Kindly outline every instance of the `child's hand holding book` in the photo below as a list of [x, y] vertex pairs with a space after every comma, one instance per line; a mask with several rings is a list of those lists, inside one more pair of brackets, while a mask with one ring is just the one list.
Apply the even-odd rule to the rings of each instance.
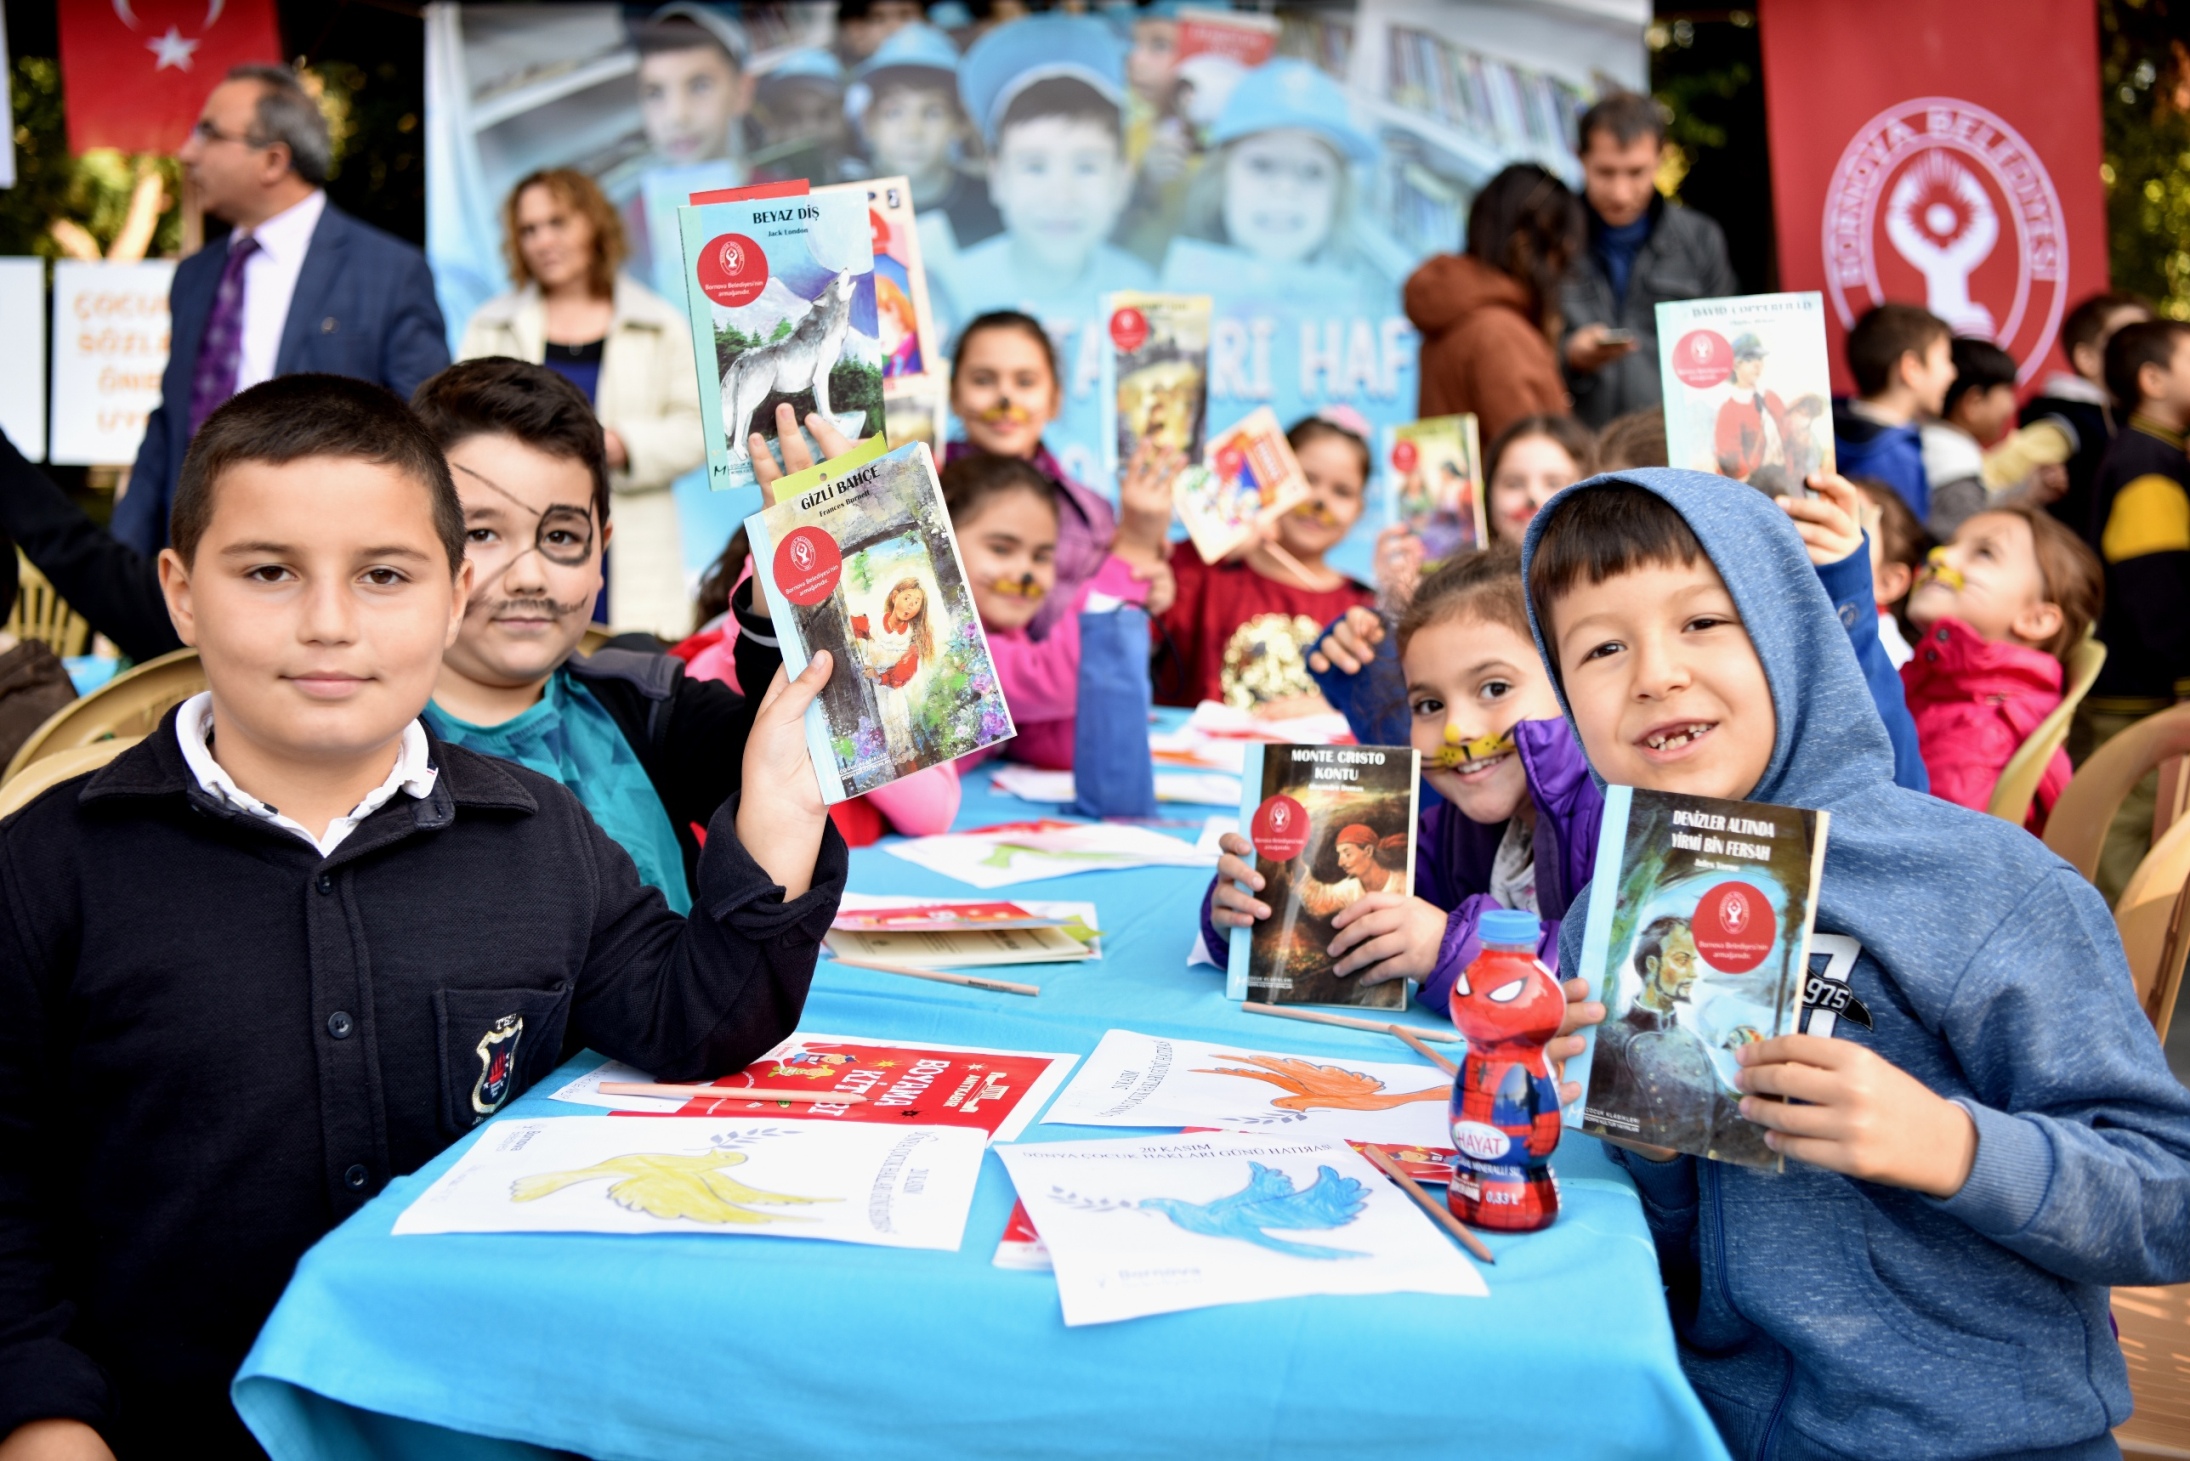
[[1945, 1198], [1959, 1192], [1971, 1172], [1977, 1145], [1976, 1127], [1968, 1112], [1862, 1045], [1828, 1037], [1794, 1034], [1744, 1045], [1737, 1053], [1742, 1116], [1767, 1129], [1765, 1143], [1784, 1155], [1853, 1177]]
[[1246, 836], [1236, 832], [1224, 834], [1219, 840], [1220, 856], [1217, 867], [1217, 880], [1212, 900], [1211, 920], [1218, 929], [1249, 928], [1255, 921], [1272, 916], [1270, 906], [1252, 895], [1265, 887], [1265, 879], [1254, 868], [1255, 851]]
[[1835, 472], [1813, 473], [1807, 481], [1815, 496], [1806, 497], [1790, 495], [1778, 499], [1782, 508], [1794, 522], [1814, 566], [1823, 567], [1842, 561], [1863, 547], [1863, 523], [1867, 505], [1855, 485]]
[[1318, 673], [1326, 673], [1334, 667], [1345, 674], [1356, 674], [1375, 657], [1375, 647], [1385, 639], [1385, 628], [1379, 616], [1371, 609], [1358, 605], [1348, 609], [1315, 646], [1308, 656], [1309, 668]]
[[818, 650], [800, 675], [787, 683], [780, 667], [759, 706], [745, 744], [742, 766], [742, 791], [736, 833], [748, 853], [783, 889], [787, 901], [808, 891], [828, 816], [809, 753], [803, 715], [826, 683], [833, 668], [833, 656]]
[[1359, 973], [1361, 984], [1375, 984], [1398, 978], [1426, 980], [1436, 968], [1448, 921], [1447, 914], [1422, 898], [1374, 891], [1343, 909], [1331, 921], [1336, 932], [1326, 951], [1336, 961], [1332, 973], [1345, 978]]

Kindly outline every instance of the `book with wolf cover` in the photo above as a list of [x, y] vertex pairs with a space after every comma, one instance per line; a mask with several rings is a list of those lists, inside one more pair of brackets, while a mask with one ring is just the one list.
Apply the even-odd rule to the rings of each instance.
[[1331, 1004], [1394, 1010], [1405, 1009], [1410, 982], [1401, 978], [1366, 986], [1356, 976], [1335, 976], [1329, 951], [1334, 916], [1375, 891], [1407, 896], [1413, 889], [1420, 755], [1409, 747], [1273, 743], [1248, 746], [1243, 772], [1240, 822], [1255, 850], [1255, 869], [1266, 881], [1259, 897], [1272, 908], [1272, 916], [1229, 934], [1227, 997], [1281, 1004]]
[[832, 804], [1009, 738], [1015, 731], [974, 604], [930, 452], [922, 442], [889, 451], [879, 434], [848, 453], [777, 481], [775, 505], [745, 519], [757, 576], [762, 580], [788, 675], [801, 673], [816, 650], [828, 650], [835, 663], [827, 683], [806, 713], [807, 739], [824, 800]]
[[1174, 505], [1194, 547], [1205, 562], [1215, 564], [1247, 543], [1261, 523], [1274, 520], [1300, 503], [1308, 495], [1307, 479], [1273, 411], [1262, 406], [1209, 441], [1202, 464], [1185, 468], [1174, 482]]
[[756, 431], [780, 463], [775, 407], [788, 400], [802, 428], [808, 412], [820, 412], [853, 441], [882, 434], [884, 350], [878, 319], [874, 233], [863, 188], [838, 188], [799, 195], [756, 197], [758, 189], [677, 209], [684, 263], [685, 302], [694, 345], [711, 488], [755, 490], [748, 438]]
[[1587, 1072], [1583, 1097], [1566, 1108], [1565, 1123], [1592, 1135], [1615, 1137], [1723, 1161], [1780, 1170], [1784, 1160], [1764, 1144], [1764, 1129], [1740, 1116], [1736, 1052], [1745, 1044], [1797, 1030], [1829, 823], [1829, 812], [1609, 786], [1577, 976], [1588, 979], [1608, 1010], [1577, 1066]]
[[1385, 452], [1389, 489], [1389, 524], [1408, 527], [1422, 541], [1427, 559], [1434, 562], [1485, 545], [1488, 538], [1478, 422], [1473, 413], [1423, 419], [1386, 428]]
[[1677, 301], [1656, 305], [1669, 465], [1733, 477], [1776, 497], [1802, 493], [1809, 475], [1835, 470], [1830, 371], [1821, 294], [1813, 291]]
[[1123, 291], [1106, 296], [1108, 346], [1101, 353], [1102, 434], [1106, 473], [1115, 481], [1144, 442], [1151, 439], [1193, 461], [1201, 455], [1206, 429], [1209, 346], [1213, 305], [1211, 296]]

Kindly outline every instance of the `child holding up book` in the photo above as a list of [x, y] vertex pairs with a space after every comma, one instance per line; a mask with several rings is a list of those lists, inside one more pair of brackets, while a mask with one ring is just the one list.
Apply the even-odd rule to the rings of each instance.
[[[1983, 811], [2009, 759], [2063, 698], [2068, 654], [2081, 643], [2098, 616], [2103, 589], [2101, 566], [2089, 547], [2042, 508], [2011, 503], [1966, 517], [1948, 544], [1936, 551], [1908, 599], [1908, 617], [1919, 632], [1913, 659], [1900, 670], [1934, 795]], [[2025, 823], [2041, 835], [2048, 814], [2072, 774], [2066, 749], [2057, 749], [2043, 774]]]
[[240, 393], [206, 419], [185, 456], [159, 577], [178, 633], [198, 649], [209, 686], [100, 770], [57, 785], [0, 826], [0, 1259], [0, 1444], [49, 1455], [252, 1454], [227, 1385], [302, 1254], [321, 1236], [555, 1067], [567, 1036], [674, 1082], [738, 1070], [795, 1028], [846, 871], [806, 750], [802, 714], [832, 671], [825, 655], [789, 684], [778, 669], [743, 742], [715, 753], [742, 758], [742, 787], [713, 814], [690, 919], [675, 914], [569, 790], [546, 776], [443, 740], [421, 719], [473, 586], [463, 511], [441, 449], [401, 401], [375, 385], [310, 373], [280, 377]]
[[[1372, 892], [1333, 918], [1335, 971], [1370, 984], [1403, 977], [1420, 981], [1419, 999], [1442, 1013], [1456, 976], [1476, 957], [1480, 914], [1495, 908], [1526, 908], [1546, 921], [1539, 951], [1550, 962], [1558, 957], [1558, 930], [1572, 896], [1589, 878], [1603, 806], [1528, 633], [1518, 554], [1504, 546], [1457, 556], [1425, 578], [1398, 623], [1395, 638], [1406, 681], [1412, 745], [1422, 754], [1422, 778], [1444, 801], [1422, 812], [1417, 833], [1417, 897]], [[1206, 949], [1219, 958], [1225, 931], [1271, 916], [1248, 840], [1234, 832], [1223, 837], [1217, 877], [1204, 904], [1202, 934]], [[1378, 616], [1358, 607], [1349, 612], [1350, 642], [1371, 651], [1385, 636]]]
[[[1694, 471], [1639, 470], [1573, 487], [1532, 523], [1525, 567], [1536, 639], [1595, 775], [1639, 788], [1831, 811], [1814, 927], [1857, 945], [1845, 986], [1867, 1017], [1747, 1044], [1738, 1052], [1741, 1111], [1789, 1161], [1778, 1173], [1654, 1151], [1615, 1151], [1637, 1184], [1657, 1245], [1684, 1370], [1735, 1456], [2116, 1455], [2109, 1431], [2130, 1413], [2127, 1377], [2109, 1321], [2108, 1284], [2171, 1284], [2190, 1278], [2190, 1093], [2172, 1075], [2134, 992], [2111, 916], [2095, 890], [2019, 828], [1892, 784], [1892, 758], [1839, 622], [1789, 519], [1771, 500]], [[1562, 927], [1563, 968], [1576, 966], [1593, 886], [1574, 902]], [[1579, 978], [1568, 982], [1570, 1027], [1605, 1018]], [[1563, 1037], [1551, 1057], [1578, 1056], [1582, 1041]]]

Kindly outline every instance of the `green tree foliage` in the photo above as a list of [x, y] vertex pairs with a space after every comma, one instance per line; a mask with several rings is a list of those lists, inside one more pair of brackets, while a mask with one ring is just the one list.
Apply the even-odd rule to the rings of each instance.
[[10, 80], [18, 181], [14, 188], [0, 191], [0, 255], [60, 257], [62, 252], [48, 230], [54, 219], [69, 218], [84, 226], [104, 250], [122, 226], [140, 168], [153, 167], [162, 174], [170, 204], [154, 233], [151, 254], [173, 254], [179, 247], [179, 168], [172, 158], [146, 154], [133, 157], [110, 149], [96, 149], [76, 158], [67, 151], [65, 111], [58, 64], [53, 58], [28, 56], [15, 60]]
[[2145, 294], [2167, 315], [2190, 320], [2190, 43], [2190, 4], [2180, 0], [2100, 0], [2104, 164], [2101, 169], [2108, 196], [2111, 274], [2114, 287]]

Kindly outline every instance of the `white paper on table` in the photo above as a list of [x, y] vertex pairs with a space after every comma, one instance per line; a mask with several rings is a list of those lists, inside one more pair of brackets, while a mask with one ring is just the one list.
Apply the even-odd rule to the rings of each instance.
[[[1090, 943], [1090, 958], [1099, 960], [1103, 954], [1096, 903], [1090, 900], [1013, 899], [1016, 905], [1035, 917], [1066, 922], [1076, 920], [1088, 930], [1099, 930]], [[917, 897], [889, 894], [869, 894], [847, 891], [840, 897], [839, 912], [850, 912], [878, 908], [906, 908], [940, 906], [963, 902], [962, 899]]]
[[956, 833], [889, 841], [881, 844], [888, 853], [951, 878], [985, 889], [1091, 871], [1113, 871], [1152, 866], [1215, 866], [1215, 854], [1201, 851], [1193, 844], [1146, 827], [1116, 822], [1086, 823], [1047, 821], [996, 831]]
[[[769, 1118], [839, 1122], [893, 1120], [938, 1080], [971, 1089], [962, 1097], [948, 1085], [935, 1091], [953, 1109], [996, 1140], [1014, 1140], [1063, 1083], [1077, 1060], [1077, 1055], [957, 1045], [922, 1039], [842, 1036], [801, 1031], [785, 1039], [746, 1069], [747, 1083], [766, 1089], [799, 1089], [814, 1083], [816, 1090], [842, 1091], [854, 1086], [872, 1099], [864, 1103], [825, 1103], [766, 1112]], [[552, 1091], [551, 1099], [615, 1111], [675, 1115], [694, 1103], [687, 1097], [663, 1098], [601, 1091], [602, 1083], [650, 1083], [651, 1075], [610, 1060]], [[892, 1059], [906, 1065], [896, 1086], [877, 1082], [856, 1057], [849, 1063], [835, 1057], [861, 1049], [892, 1051]], [[692, 1120], [732, 1116], [759, 1120], [761, 1114], [748, 1109], [733, 1112], [710, 1109]], [[832, 1068], [865, 1078], [828, 1076], [832, 1084], [816, 1085], [813, 1072]], [[724, 1101], [736, 1101], [740, 1092], [735, 1084], [721, 1087]], [[951, 1056], [979, 1056], [982, 1061], [951, 1061]]]
[[1201, 736], [1305, 744], [1346, 744], [1355, 740], [1342, 712], [1327, 711], [1278, 719], [1267, 718], [1214, 701], [1199, 702], [1187, 721], [1186, 729]]
[[1244, 1043], [1218, 1044], [1111, 1029], [1044, 1115], [1043, 1124], [1143, 1127], [1195, 1126], [1284, 1135], [1295, 1140], [1355, 1140], [1434, 1147], [1451, 1144], [1447, 1113], [1452, 1081], [1432, 1065], [1256, 1051]]
[[1221, 836], [1239, 831], [1237, 814], [1219, 814], [1208, 817], [1195, 844], [1196, 849], [1207, 853], [1213, 858], [1221, 854], [1219, 843]]
[[1068, 1327], [1211, 1306], [1302, 1295], [1412, 1292], [1481, 1297], [1489, 1292], [1481, 1276], [1439, 1228], [1361, 1156], [1342, 1144], [1285, 1135], [1204, 1134], [1009, 1146], [997, 1149], [1052, 1261]]
[[[1216, 772], [1156, 770], [1153, 778], [1157, 802], [1228, 806], [1238, 806], [1240, 799], [1240, 785], [1237, 775], [1226, 775]], [[1000, 790], [1029, 802], [1064, 805], [1076, 799], [1076, 785], [1073, 772], [1018, 766], [1006, 766], [993, 773], [992, 784]]]
[[609, 1116], [499, 1121], [396, 1219], [395, 1235], [473, 1232], [721, 1233], [795, 1237], [881, 1246], [954, 1250], [960, 1246], [986, 1143], [982, 1131], [962, 1127], [854, 1125], [740, 1119], [624, 1120]]
[[1242, 773], [1247, 739], [1239, 736], [1214, 737], [1184, 726], [1165, 732], [1151, 731], [1149, 738], [1151, 752], [1162, 758], [1190, 757], [1195, 763], [1205, 768], [1237, 776]]

